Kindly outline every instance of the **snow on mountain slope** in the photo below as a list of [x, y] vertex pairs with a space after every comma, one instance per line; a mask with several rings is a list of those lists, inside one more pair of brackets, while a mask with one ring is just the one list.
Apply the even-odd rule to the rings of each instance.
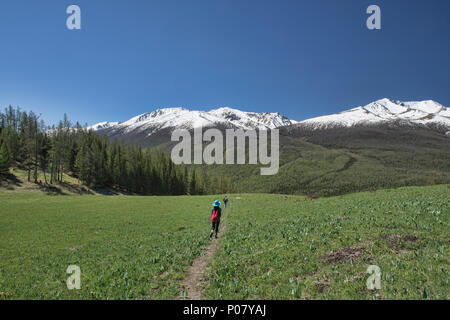
[[431, 100], [425, 101], [418, 101], [406, 102], [394, 101], [385, 98], [371, 103], [365, 106], [354, 108], [340, 113], [317, 117], [299, 122], [299, 125], [306, 126], [315, 129], [323, 129], [337, 127], [349, 127], [357, 125], [367, 125], [385, 123], [396, 121], [400, 121], [406, 124], [436, 125], [450, 128], [450, 110], [436, 102]]
[[443, 128], [445, 132], [450, 130], [450, 109], [443, 106], [433, 100], [423, 101], [401, 102], [388, 99], [382, 99], [372, 103], [335, 114], [327, 115], [298, 122], [287, 118], [278, 113], [266, 113], [246, 112], [227, 107], [206, 111], [191, 110], [183, 108], [165, 108], [142, 114], [123, 122], [102, 122], [87, 128], [116, 137], [126, 137], [132, 140], [134, 136], [140, 140], [146, 137], [180, 128], [192, 129], [200, 127], [222, 127], [239, 128], [247, 130], [252, 129], [271, 129], [296, 124], [311, 129], [325, 129], [329, 128], [359, 126], [398, 122], [402, 124], [421, 125]]
[[113, 131], [119, 131], [123, 134], [147, 131], [149, 136], [160, 130], [167, 128], [185, 128], [189, 129], [201, 127], [213, 127], [218, 125], [222, 125], [230, 127], [241, 128], [246, 130], [259, 128], [260, 129], [272, 129], [278, 127], [297, 123], [296, 121], [290, 120], [278, 113], [264, 113], [246, 112], [226, 107], [208, 111], [189, 110], [184, 108], [166, 108], [139, 115], [121, 123], [115, 122], [102, 122], [89, 127], [88, 129], [92, 129], [96, 131], [106, 129], [110, 132]]
[[88, 127], [87, 129], [89, 130], [91, 129], [95, 131], [102, 129], [104, 129], [112, 127], [120, 123], [118, 122], [101, 122], [94, 125]]

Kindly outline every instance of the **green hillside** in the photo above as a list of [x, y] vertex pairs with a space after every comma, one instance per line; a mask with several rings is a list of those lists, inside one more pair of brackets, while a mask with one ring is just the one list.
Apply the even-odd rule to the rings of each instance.
[[278, 174], [271, 176], [261, 176], [258, 165], [226, 165], [204, 166], [204, 170], [217, 175], [230, 177], [233, 181], [233, 192], [249, 192], [302, 194], [314, 197], [336, 195], [359, 191], [406, 186], [450, 183], [450, 138], [443, 134], [426, 129], [388, 128], [348, 128], [331, 130], [309, 131], [281, 130], [280, 135], [280, 168]]

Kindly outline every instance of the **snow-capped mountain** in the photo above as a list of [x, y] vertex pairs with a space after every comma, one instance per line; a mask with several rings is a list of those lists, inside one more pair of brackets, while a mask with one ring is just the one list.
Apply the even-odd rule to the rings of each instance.
[[387, 124], [395, 126], [425, 126], [443, 133], [450, 131], [450, 110], [433, 100], [406, 102], [395, 101], [388, 99], [382, 99], [363, 106], [357, 107], [343, 112], [309, 119], [299, 122], [289, 119], [278, 113], [266, 113], [246, 112], [227, 107], [206, 111], [191, 110], [183, 108], [165, 108], [142, 114], [123, 122], [104, 122], [98, 123], [87, 128], [115, 139], [123, 140], [127, 143], [133, 143], [148, 146], [154, 146], [169, 141], [171, 132], [175, 129], [180, 128], [191, 129], [201, 127], [206, 128], [210, 127], [244, 129], [271, 129], [285, 127], [299, 128], [310, 130], [316, 130], [336, 128], [375, 126]]
[[185, 128], [190, 129], [200, 127], [213, 127], [221, 125], [225, 127], [240, 128], [247, 130], [252, 129], [271, 129], [296, 123], [296, 121], [291, 120], [278, 113], [266, 113], [246, 112], [226, 107], [220, 108], [208, 111], [199, 111], [182, 108], [165, 108], [142, 114], [132, 118], [124, 122], [102, 122], [89, 127], [88, 128], [96, 131], [108, 129], [108, 131], [115, 130], [125, 133], [146, 131], [149, 136], [159, 130], [170, 128]]
[[139, 144], [147, 147], [152, 146], [156, 146], [169, 141], [173, 130], [180, 128], [191, 129], [200, 127], [207, 128], [211, 127], [224, 129], [225, 128], [242, 129], [246, 130], [253, 129], [271, 129], [291, 125], [297, 123], [297, 121], [293, 121], [278, 113], [266, 113], [246, 112], [231, 108], [224, 107], [207, 111], [190, 110], [183, 108], [165, 108], [142, 114], [132, 118], [124, 122], [102, 122], [86, 128], [96, 131], [100, 134], [105, 134], [112, 139], [122, 140], [126, 143], [135, 144]]
[[356, 126], [373, 125], [396, 122], [405, 125], [424, 125], [430, 127], [438, 127], [450, 129], [450, 109], [432, 100], [407, 102], [395, 101], [386, 98], [371, 103], [365, 106], [358, 107], [335, 114], [327, 115], [309, 119], [299, 122], [297, 125], [313, 129], [325, 129], [339, 127], [349, 127]]
[[114, 126], [119, 124], [119, 122], [101, 122], [94, 125], [88, 127], [88, 129], [93, 129], [91, 130], [97, 131], [102, 129], [106, 129]]

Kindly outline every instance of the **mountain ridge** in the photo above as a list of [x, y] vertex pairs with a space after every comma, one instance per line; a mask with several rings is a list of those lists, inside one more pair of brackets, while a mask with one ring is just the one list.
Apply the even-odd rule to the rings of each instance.
[[301, 121], [292, 120], [277, 112], [266, 112], [260, 113], [243, 111], [228, 107], [222, 107], [206, 111], [192, 110], [182, 107], [162, 108], [138, 115], [124, 122], [101, 122], [86, 128], [108, 136], [112, 139], [122, 139], [127, 143], [136, 143], [146, 146], [154, 146], [170, 140], [170, 135], [173, 130], [178, 128], [191, 129], [201, 127], [205, 128], [212, 127], [223, 129], [229, 128], [249, 130], [256, 129], [293, 128], [312, 131], [339, 128], [383, 126], [400, 127], [423, 127], [447, 134], [450, 130], [450, 109], [432, 100], [403, 102], [384, 98], [368, 104], [364, 106], [348, 109], [341, 112], [308, 119]]
[[151, 124], [156, 125], [160, 125], [159, 128], [178, 127], [194, 128], [200, 126], [207, 126], [220, 123], [225, 124], [227, 123], [245, 129], [265, 128], [269, 129], [273, 129], [277, 127], [298, 123], [294, 120], [291, 120], [277, 112], [265, 112], [261, 113], [253, 112], [248, 112], [228, 107], [222, 107], [208, 111], [192, 110], [181, 107], [162, 108], [135, 116], [124, 122], [119, 122], [107, 121], [98, 123], [88, 127], [88, 129], [97, 130], [114, 127], [128, 127], [132, 130], [141, 126], [146, 127]]
[[[193, 110], [182, 107], [171, 107], [158, 109], [135, 116], [126, 121], [121, 122], [113, 121], [106, 121], [98, 123], [88, 127], [88, 129], [99, 130], [116, 126], [129, 126], [151, 122], [155, 123], [156, 121], [148, 121], [148, 118], [163, 121], [167, 121], [169, 117], [189, 116], [176, 122], [170, 119], [175, 126], [183, 126], [183, 122], [186, 123], [192, 122], [192, 128], [199, 124], [206, 125], [208, 120], [219, 122], [229, 121], [231, 124], [240, 126], [245, 129], [255, 128], [259, 126], [271, 129], [282, 126], [294, 124], [304, 125], [305, 124], [318, 123], [321, 128], [338, 125], [345, 126], [350, 126], [363, 123], [399, 120], [410, 121], [417, 124], [425, 124], [435, 122], [440, 122], [450, 127], [450, 109], [433, 100], [415, 101], [405, 102], [384, 98], [365, 105], [345, 110], [341, 112], [310, 118], [300, 121], [290, 119], [277, 112], [248, 112], [233, 108], [227, 107], [221, 107], [207, 111]], [[205, 119], [204, 124], [200, 121], [194, 122], [195, 117]], [[239, 122], [243, 117], [247, 122]], [[249, 122], [245, 117], [249, 118], [253, 121]]]
[[324, 129], [340, 127], [346, 127], [381, 124], [392, 122], [398, 122], [404, 125], [422, 125], [430, 127], [439, 126], [450, 130], [450, 109], [432, 100], [402, 102], [384, 98], [368, 104], [333, 114], [321, 116], [300, 121], [297, 125], [308, 127], [312, 129]]

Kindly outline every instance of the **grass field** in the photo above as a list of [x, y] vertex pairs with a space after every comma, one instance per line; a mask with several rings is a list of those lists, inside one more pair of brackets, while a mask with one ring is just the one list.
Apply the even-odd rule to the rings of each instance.
[[[410, 187], [311, 200], [304, 197], [272, 195], [242, 195], [240, 199], [235, 199], [228, 220], [227, 232], [224, 236], [209, 271], [210, 283], [206, 297], [214, 299], [420, 299], [450, 299], [450, 293], [450, 218], [449, 185], [428, 187]], [[377, 265], [381, 270], [381, 290], [367, 291], [366, 282], [369, 275], [365, 273], [369, 265]]]
[[[218, 243], [218, 247], [206, 272], [209, 282], [204, 291], [204, 298], [212, 299], [449, 299], [450, 285], [450, 223], [449, 185], [411, 187], [352, 194], [336, 197], [312, 199], [301, 196], [254, 194], [231, 195], [231, 206], [226, 212], [227, 230]], [[183, 292], [182, 284], [186, 271], [208, 242], [210, 204], [217, 196], [152, 197], [84, 195], [75, 196], [53, 195], [36, 192], [9, 192], [0, 192], [0, 299], [173, 299]], [[381, 268], [381, 290], [372, 291], [366, 290], [366, 269], [371, 264]], [[66, 286], [66, 268], [72, 264], [80, 266], [82, 290], [68, 290]]]
[[[89, 196], [50, 196], [37, 193], [0, 193], [0, 232], [0, 297], [10, 299], [79, 299], [169, 299], [181, 293], [180, 282], [184, 277], [184, 271], [199, 254], [207, 239], [209, 223], [208, 218], [209, 198], [191, 197]], [[66, 268], [73, 263], [81, 268], [82, 290], [68, 290], [66, 286]]]

